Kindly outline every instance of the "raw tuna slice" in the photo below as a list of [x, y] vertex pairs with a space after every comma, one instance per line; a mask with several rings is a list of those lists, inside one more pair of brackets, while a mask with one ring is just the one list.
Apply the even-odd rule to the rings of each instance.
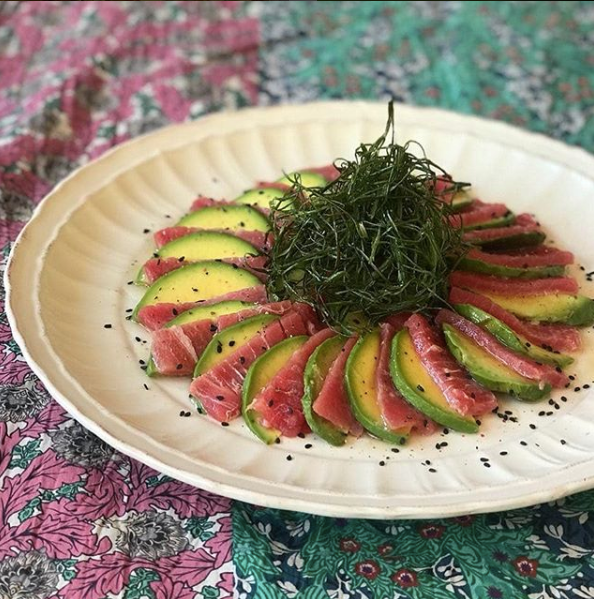
[[333, 362], [323, 382], [319, 393], [313, 404], [313, 411], [320, 416], [331, 423], [343, 433], [353, 435], [357, 437], [361, 436], [364, 430], [354, 417], [351, 411], [344, 379], [346, 363], [352, 349], [357, 341], [357, 337], [352, 337], [346, 342], [337, 358]]
[[433, 190], [435, 195], [447, 203], [451, 202], [455, 194], [455, 190], [452, 190], [453, 181], [449, 175], [445, 175], [436, 178], [435, 183]]
[[440, 310], [436, 319], [437, 324], [448, 323], [460, 331], [495, 358], [499, 360], [505, 365], [519, 374], [531, 380], [537, 381], [541, 387], [546, 383], [558, 388], [563, 388], [569, 381], [567, 376], [550, 365], [546, 364], [539, 364], [528, 358], [514, 352], [500, 343], [493, 335], [460, 315], [449, 310]]
[[199, 400], [208, 415], [221, 422], [227, 422], [240, 415], [242, 385], [247, 371], [253, 362], [268, 349], [291, 335], [289, 331], [294, 331], [293, 335], [306, 334], [307, 328], [301, 316], [294, 312], [290, 312], [266, 327], [263, 332], [257, 335], [220, 363], [202, 375], [194, 379], [190, 387], [191, 394]]
[[562, 293], [575, 295], [580, 291], [576, 280], [570, 277], [555, 277], [529, 280], [494, 276], [464, 271], [454, 271], [450, 276], [450, 282], [452, 286], [471, 289], [479, 292], [483, 292], [506, 296], [529, 296]]
[[281, 315], [291, 310], [301, 315], [308, 328], [308, 334], [312, 335], [322, 327], [320, 322], [314, 310], [309, 306], [305, 304], [285, 300], [285, 301], [268, 304], [264, 304], [260, 306], [254, 307], [234, 313], [222, 315], [217, 322], [218, 326], [222, 329], [232, 325], [239, 321], [261, 313], [269, 313]]
[[463, 234], [464, 241], [473, 242], [492, 240], [528, 233], [540, 231], [540, 226], [530, 214], [521, 214], [516, 217], [515, 224], [510, 226], [468, 231]]
[[325, 340], [335, 335], [331, 329], [326, 328], [314, 335], [299, 349], [293, 354], [287, 364], [281, 368], [258, 395], [254, 399], [251, 406], [260, 416], [261, 422], [265, 427], [277, 430], [283, 435], [289, 437], [294, 437], [301, 433], [306, 433], [310, 430], [304, 417], [301, 400], [304, 393], [304, 372], [308, 359], [316, 348]]
[[257, 188], [260, 189], [270, 188], [285, 191], [290, 189], [290, 186], [286, 184], [278, 182], [259, 181], [257, 184]]
[[570, 326], [558, 324], [533, 324], [522, 321], [487, 297], [454, 286], [450, 291], [449, 302], [453, 304], [470, 304], [487, 312], [504, 323], [517, 333], [523, 336], [530, 342], [541, 347], [561, 352], [578, 350], [581, 345], [581, 338], [578, 330]]
[[218, 296], [205, 301], [178, 303], [162, 303], [146, 306], [139, 310], [137, 319], [139, 323], [149, 330], [153, 331], [162, 327], [168, 322], [180, 314], [199, 305], [209, 305], [228, 300], [236, 300], [254, 303], [266, 303], [267, 299], [266, 290], [264, 284], [244, 289], [243, 289]]
[[437, 425], [408, 403], [394, 386], [390, 372], [390, 361], [392, 340], [397, 331], [403, 327], [395, 327], [385, 321], [380, 328], [380, 350], [376, 373], [377, 400], [382, 413], [382, 417], [386, 425], [393, 430], [402, 430], [409, 434], [413, 430], [422, 434], [431, 434], [437, 430]]
[[412, 316], [412, 312], [400, 312], [386, 317], [385, 322], [390, 324], [393, 328], [394, 327], [396, 332], [400, 331], [404, 326], [407, 320]]
[[190, 339], [184, 332], [181, 327], [173, 327], [158, 330], [154, 332], [151, 353], [157, 372], [166, 376], [186, 376], [192, 373], [197, 360], [197, 353]]
[[333, 181], [340, 175], [340, 171], [332, 164], [321, 167], [310, 167], [301, 170], [309, 172], [316, 173], [324, 177], [329, 181]]
[[[291, 301], [286, 300], [281, 302], [266, 304], [250, 308], [228, 315], [223, 315], [215, 319], [205, 319], [171, 327], [159, 329], [153, 332], [152, 337], [151, 353], [155, 369], [160, 374], [166, 376], [187, 376], [192, 374], [197, 360], [212, 338], [214, 334], [240, 321], [258, 314], [275, 314], [281, 316], [291, 311], [293, 305]], [[183, 339], [184, 347], [188, 347], [188, 340], [194, 351], [195, 356], [192, 364], [192, 356], [191, 351], [187, 356], [179, 349], [171, 349], [170, 346], [172, 338], [179, 345]]]
[[496, 396], [490, 391], [485, 389], [467, 377], [467, 373], [457, 362], [449, 352], [443, 340], [439, 334], [421, 314], [415, 314], [407, 321], [406, 325], [409, 330], [414, 347], [423, 365], [431, 377], [442, 392], [451, 407], [462, 415], [471, 415], [477, 417], [493, 410], [497, 405]]
[[[173, 257], [167, 257], [165, 258], [151, 258], [143, 265], [143, 279], [145, 283], [149, 285], [165, 274], [186, 265], [190, 262]], [[268, 260], [266, 256], [247, 256], [242, 257], [217, 259], [219, 261], [235, 265], [251, 272], [263, 281], [267, 278], [263, 270]]]
[[[205, 230], [197, 227], [173, 226], [156, 231], [154, 235], [155, 247], [160, 248], [171, 241], [195, 232], [199, 232]], [[259, 231], [232, 231], [233, 235], [246, 241], [261, 251], [270, 249], [272, 242], [272, 235]], [[229, 234], [230, 232], [223, 229], [208, 229], [208, 231], [215, 232], [221, 232]]]
[[232, 203], [225, 200], [212, 198], [203, 196], [198, 196], [192, 203], [190, 211], [193, 212], [201, 209], [207, 207], [218, 205], [226, 205]]
[[474, 200], [469, 209], [462, 213], [449, 216], [448, 219], [451, 225], [457, 227], [472, 227], [491, 220], [505, 216], [509, 213], [509, 209], [504, 204], [498, 203], [484, 203], [479, 200]]
[[466, 255], [467, 259], [478, 260], [490, 264], [516, 268], [528, 268], [554, 266], [565, 266], [573, 263], [574, 257], [571, 252], [559, 250], [549, 246], [541, 245], [534, 248], [524, 248], [518, 252], [502, 253], [489, 253], [476, 249], [471, 249]]

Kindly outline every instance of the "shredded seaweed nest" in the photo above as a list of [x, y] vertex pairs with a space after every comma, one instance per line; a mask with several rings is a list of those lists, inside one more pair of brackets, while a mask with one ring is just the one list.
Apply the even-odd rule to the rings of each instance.
[[[270, 295], [278, 299], [289, 299], [310, 304], [328, 325], [339, 332], [347, 334], [360, 333], [390, 315], [404, 311], [424, 311], [447, 304], [448, 277], [465, 251], [461, 229], [450, 225], [447, 218], [454, 210], [436, 193], [436, 181], [447, 177], [446, 172], [426, 157], [418, 143], [410, 141], [402, 145], [395, 142], [393, 104], [389, 103], [387, 128], [375, 143], [362, 143], [355, 152], [354, 160], [339, 159], [335, 164], [341, 175], [324, 187], [304, 187], [297, 176], [291, 189], [272, 206], [272, 231], [275, 241], [269, 253], [267, 287]], [[469, 185], [451, 181], [447, 189], [453, 193]], [[413, 147], [420, 156], [412, 154]]]

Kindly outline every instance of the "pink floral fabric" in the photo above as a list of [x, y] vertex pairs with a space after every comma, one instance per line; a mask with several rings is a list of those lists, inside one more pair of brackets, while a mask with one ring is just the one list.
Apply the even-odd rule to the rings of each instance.
[[[70, 171], [118, 143], [159, 126], [196, 117], [211, 110], [254, 102], [259, 23], [245, 14], [242, 3], [226, 2], [4, 2], [0, 7], [0, 246], [3, 270], [12, 243], [42, 197]], [[4, 310], [4, 288], [0, 294], [0, 598], [41, 599], [52, 597], [96, 599], [117, 596], [162, 599], [224, 598], [233, 596], [230, 501], [170, 479], [114, 451], [72, 419], [51, 398], [27, 366], [11, 334]]]

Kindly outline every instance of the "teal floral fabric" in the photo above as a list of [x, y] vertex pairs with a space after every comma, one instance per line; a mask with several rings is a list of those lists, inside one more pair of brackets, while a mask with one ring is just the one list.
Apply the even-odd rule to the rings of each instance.
[[[265, 2], [259, 8], [265, 47], [259, 62], [259, 101], [264, 104], [307, 101], [322, 98], [394, 99], [418, 105], [437, 106], [509, 122], [594, 151], [594, 2]], [[236, 595], [241, 599], [301, 598], [306, 599], [452, 599], [582, 599], [594, 597], [594, 491], [549, 504], [503, 513], [427, 521], [380, 521], [346, 520], [291, 513], [235, 503], [233, 509], [233, 555], [236, 572]]]
[[[222, 0], [203, 2], [14, 2], [0, 2], [0, 268], [3, 272], [12, 243], [41, 199], [72, 170], [126, 140], [172, 122], [194, 119], [214, 110], [331, 98], [360, 98], [436, 106], [506, 121], [594, 151], [594, 2], [361, 2], [269, 1], [235, 2]], [[553, 503], [504, 513], [430, 521], [377, 521], [345, 520], [263, 509], [206, 493], [170, 479], [111, 449], [72, 419], [51, 397], [28, 367], [12, 335], [4, 310], [4, 289], [0, 281], [0, 599], [204, 599], [325, 599], [476, 598], [594, 599], [594, 491]]]

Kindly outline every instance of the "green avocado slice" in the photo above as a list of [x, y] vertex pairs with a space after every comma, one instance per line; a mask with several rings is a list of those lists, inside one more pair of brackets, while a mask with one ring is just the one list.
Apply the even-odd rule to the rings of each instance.
[[391, 375], [395, 385], [406, 400], [417, 409], [430, 418], [441, 425], [460, 432], [471, 433], [476, 433], [479, 427], [475, 419], [471, 416], [464, 416], [453, 409], [442, 392], [433, 380], [423, 365], [414, 347], [410, 334], [407, 329], [403, 329], [393, 338], [390, 365]]
[[221, 362], [226, 358], [248, 342], [251, 338], [258, 334], [268, 325], [280, 317], [270, 314], [261, 314], [246, 319], [224, 329], [215, 335], [208, 344], [199, 359], [194, 370], [194, 378], [203, 374]]
[[538, 362], [551, 364], [563, 368], [569, 365], [574, 361], [571, 356], [546, 350], [529, 342], [526, 338], [518, 334], [501, 321], [488, 313], [474, 306], [467, 304], [458, 304], [454, 306], [457, 312], [469, 320], [487, 330], [494, 336], [504, 345], [517, 352], [527, 356]]
[[304, 187], [323, 187], [328, 183], [327, 179], [318, 173], [302, 170], [304, 171], [296, 171], [288, 174], [277, 180], [277, 182], [292, 186], [298, 176], [301, 183]]
[[252, 273], [229, 264], [215, 261], [203, 261], [190, 264], [168, 273], [158, 279], [148, 288], [132, 313], [132, 319], [136, 321], [140, 309], [145, 306], [161, 303], [175, 303], [196, 302], [210, 299], [220, 295], [256, 286], [261, 284], [260, 280]]
[[464, 227], [463, 226], [464, 231], [487, 229], [490, 228], [504, 227], [513, 223], [516, 219], [516, 215], [510, 212], [510, 213], [500, 217], [494, 218], [490, 220]]
[[270, 187], [265, 187], [248, 190], [233, 200], [234, 203], [255, 206], [263, 208], [271, 208], [271, 202], [283, 196], [285, 191], [281, 189]]
[[220, 229], [232, 231], [243, 230], [249, 231], [253, 230], [265, 232], [269, 231], [270, 225], [268, 219], [259, 211], [252, 206], [244, 205], [230, 205], [218, 205], [205, 207], [190, 213], [183, 217], [177, 224], [178, 226], [197, 227], [203, 229]]
[[472, 240], [469, 242], [488, 250], [497, 250], [512, 249], [524, 247], [540, 245], [546, 239], [546, 235], [540, 231], [530, 231], [532, 232], [520, 233], [499, 237], [494, 239], [478, 240], [480, 239]]
[[304, 394], [302, 400], [303, 411], [307, 422], [314, 433], [330, 444], [336, 446], [342, 446], [348, 436], [338, 429], [330, 422], [313, 411], [313, 407], [322, 387], [324, 381], [334, 361], [338, 357], [345, 342], [345, 337], [335, 336], [326, 340], [316, 348], [308, 360], [304, 373]]
[[565, 266], [526, 267], [528, 268], [514, 267], [488, 263], [483, 261], [465, 257], [458, 263], [457, 268], [461, 270], [469, 271], [498, 276], [526, 279], [532, 279], [562, 276], [565, 272]]
[[[256, 256], [260, 254], [259, 250], [247, 241], [231, 234], [206, 230], [179, 237], [164, 245], [154, 254], [154, 258], [177, 258], [181, 265], [200, 261], [250, 256]], [[143, 266], [139, 271], [135, 280], [136, 285], [147, 285]]]
[[473, 199], [467, 191], [461, 190], [455, 194], [450, 205], [454, 212], [459, 212], [471, 205], [473, 201]]
[[540, 388], [539, 384], [518, 374], [476, 344], [468, 337], [449, 324], [443, 323], [443, 329], [448, 347], [456, 359], [471, 375], [476, 381], [493, 391], [503, 392], [526, 401], [535, 401], [541, 399], [550, 393], [552, 387], [547, 384]]
[[375, 379], [380, 347], [380, 334], [378, 330], [374, 330], [361, 337], [352, 350], [347, 361], [345, 372], [345, 380], [351, 409], [357, 421], [371, 434], [385, 441], [395, 444], [403, 444], [407, 437], [407, 432], [389, 429], [383, 420], [382, 415], [377, 399], [377, 393]]
[[580, 295], [570, 295], [561, 293], [533, 296], [505, 296], [488, 293], [483, 294], [503, 308], [523, 319], [546, 322], [557, 322], [575, 326], [588, 326], [594, 324], [594, 300]]
[[272, 443], [281, 435], [278, 430], [266, 427], [261, 423], [259, 413], [249, 407], [256, 396], [269, 382], [299, 348], [308, 340], [308, 336], [294, 336], [286, 339], [272, 347], [254, 361], [247, 373], [242, 390], [242, 415], [249, 429], [260, 439], [268, 444]]

